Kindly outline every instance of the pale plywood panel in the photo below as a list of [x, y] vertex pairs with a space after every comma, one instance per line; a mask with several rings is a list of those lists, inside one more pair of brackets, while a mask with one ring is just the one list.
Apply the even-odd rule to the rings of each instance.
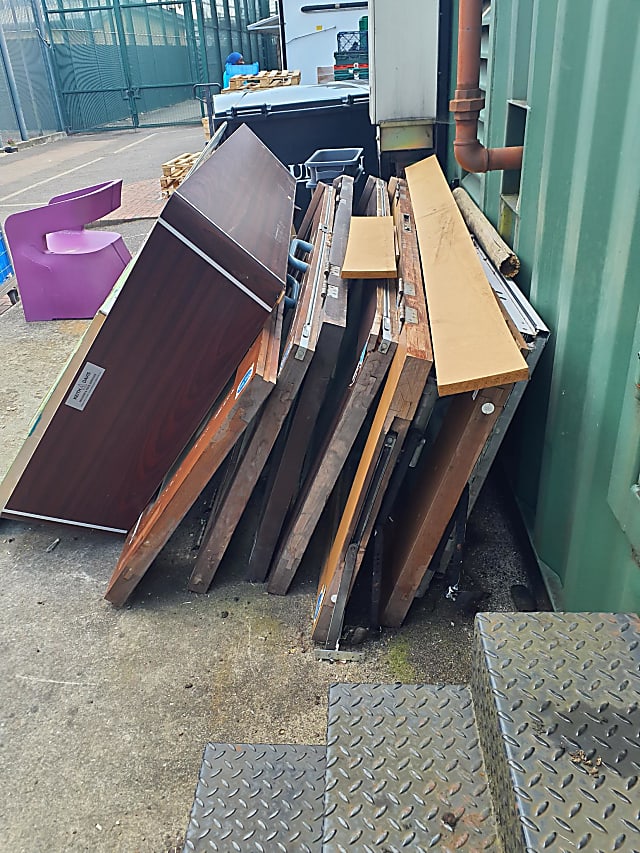
[[390, 216], [365, 216], [351, 218], [347, 247], [341, 275], [343, 279], [376, 279], [397, 277], [394, 219]]
[[446, 395], [528, 379], [526, 363], [503, 317], [493, 292], [481, 266], [466, 226], [435, 156], [408, 167], [406, 173], [415, 216], [424, 277], [439, 394]]

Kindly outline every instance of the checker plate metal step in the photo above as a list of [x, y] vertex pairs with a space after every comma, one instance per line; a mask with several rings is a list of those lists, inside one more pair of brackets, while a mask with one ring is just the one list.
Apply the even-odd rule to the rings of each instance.
[[485, 770], [477, 734], [469, 689], [460, 686], [340, 684], [330, 687], [323, 853], [350, 851], [382, 853], [472, 851], [499, 851]]
[[579, 851], [640, 853], [640, 621], [636, 615], [596, 614], [499, 614], [480, 614], [476, 620], [473, 680], [474, 702], [506, 853]]
[[325, 746], [210, 744], [206, 746], [185, 842], [184, 853], [280, 853], [321, 853], [325, 758]]

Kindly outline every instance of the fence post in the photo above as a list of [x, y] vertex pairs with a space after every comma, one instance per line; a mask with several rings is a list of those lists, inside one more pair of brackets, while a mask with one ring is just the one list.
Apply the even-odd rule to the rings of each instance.
[[208, 54], [206, 40], [206, 33], [203, 9], [202, 4], [202, 0], [195, 0], [197, 25], [199, 32], [199, 49], [198, 76], [198, 82], [209, 82], [208, 61]]
[[139, 128], [139, 118], [132, 85], [132, 77], [130, 64], [127, 49], [127, 45], [125, 31], [122, 18], [122, 13], [119, 0], [113, 0], [113, 13], [116, 30], [127, 91], [127, 99], [129, 104], [129, 108], [134, 128]]
[[[207, 66], [205, 70], [205, 82], [219, 82], [222, 87], [224, 66], [219, 33], [219, 20], [215, 0], [210, 3], [211, 19], [211, 27], [213, 42], [213, 62], [211, 62], [211, 54], [207, 49]], [[202, 28], [202, 39], [206, 45], [207, 35], [206, 23], [203, 17]], [[198, 8], [202, 13], [202, 0], [198, 0]]]
[[[59, 92], [59, 86], [55, 67], [52, 59], [53, 45], [51, 32], [48, 28], [48, 18], [45, 23], [45, 16], [38, 0], [31, 0], [31, 4], [36, 24], [36, 30], [40, 40], [48, 79], [58, 121], [58, 130], [66, 130], [66, 124], [61, 100]], [[48, 36], [49, 40], [45, 37], [45, 32]]]
[[2, 25], [0, 23], [0, 54], [5, 68], [7, 79], [20, 134], [23, 140], [29, 139], [28, 133], [15, 78]]

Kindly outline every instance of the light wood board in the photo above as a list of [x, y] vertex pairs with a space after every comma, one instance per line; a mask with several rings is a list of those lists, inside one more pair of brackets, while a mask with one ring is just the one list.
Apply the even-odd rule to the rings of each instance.
[[528, 379], [527, 365], [505, 321], [479, 261], [466, 226], [435, 155], [406, 168], [406, 172], [416, 223], [425, 283], [439, 394], [443, 396]]
[[341, 274], [343, 279], [376, 279], [397, 277], [395, 233], [394, 222], [392, 216], [369, 217], [352, 217], [346, 251]]

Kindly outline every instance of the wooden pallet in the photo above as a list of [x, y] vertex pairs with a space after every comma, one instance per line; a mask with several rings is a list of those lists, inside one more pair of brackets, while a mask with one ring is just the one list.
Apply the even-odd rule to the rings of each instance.
[[179, 186], [186, 177], [191, 168], [199, 156], [199, 153], [185, 153], [161, 165], [162, 175], [160, 179], [160, 183], [163, 197], [169, 197], [174, 190]]
[[262, 71], [255, 75], [238, 75], [232, 76], [229, 80], [229, 87], [223, 90], [223, 94], [244, 89], [263, 89], [287, 86], [300, 85], [301, 73], [299, 70], [291, 71]]

